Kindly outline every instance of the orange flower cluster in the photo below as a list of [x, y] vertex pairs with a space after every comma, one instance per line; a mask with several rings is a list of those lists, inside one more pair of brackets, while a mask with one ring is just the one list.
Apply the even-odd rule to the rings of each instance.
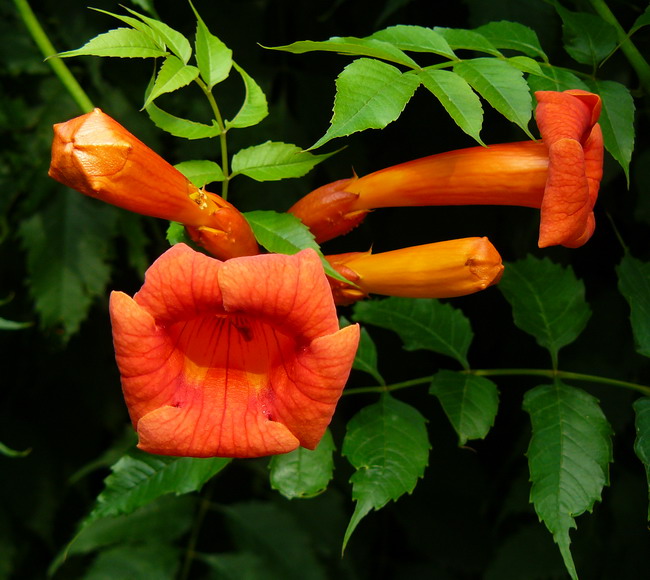
[[[179, 244], [167, 251], [148, 269], [143, 287], [133, 298], [119, 292], [112, 293], [110, 307], [115, 349], [126, 403], [142, 449], [159, 454], [202, 457], [214, 456], [251, 457], [288, 452], [298, 447], [315, 448], [328, 425], [348, 377], [359, 341], [358, 324], [339, 330], [335, 304], [349, 304], [375, 293], [394, 296], [442, 298], [471, 294], [497, 283], [503, 271], [500, 254], [486, 238], [475, 237], [435, 243], [382, 253], [356, 252], [325, 257], [334, 269], [351, 283], [327, 278], [316, 252], [307, 249], [293, 256], [262, 254], [244, 216], [222, 197], [199, 188], [100, 109], [55, 126], [50, 176], [82, 193], [133, 212], [183, 223], [192, 239], [208, 251], [212, 258]], [[543, 141], [475, 147], [414, 160], [363, 176], [333, 182], [310, 193], [288, 210], [310, 228], [319, 243], [351, 231], [375, 207], [474, 204], [519, 205], [541, 209], [539, 247], [559, 244], [575, 248], [585, 243], [594, 231], [593, 210], [602, 173], [603, 145], [599, 124], [600, 100], [597, 95], [576, 90], [563, 92], [538, 92], [536, 117]]]

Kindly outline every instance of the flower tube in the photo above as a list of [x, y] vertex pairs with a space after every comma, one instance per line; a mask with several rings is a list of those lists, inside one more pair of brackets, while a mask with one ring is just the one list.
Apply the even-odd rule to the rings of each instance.
[[257, 254], [259, 249], [249, 225], [237, 209], [219, 196], [196, 187], [182, 174], [113, 119], [98, 109], [55, 126], [49, 175], [58, 181], [84, 194], [136, 213], [179, 222], [187, 226], [189, 235], [214, 255], [223, 259], [239, 256]]
[[206, 457], [254, 457], [288, 452], [301, 446], [314, 450], [323, 435], [349, 375], [359, 340], [358, 324], [340, 330], [330, 288], [317, 253], [306, 249], [293, 256], [271, 254], [237, 258], [222, 262], [191, 250], [185, 244], [177, 244], [160, 257], [147, 271], [143, 288], [132, 298], [121, 292], [112, 292], [110, 306], [114, 344], [125, 400], [139, 439], [139, 449], [163, 455]]
[[541, 142], [529, 141], [463, 149], [430, 156], [397, 165], [357, 178], [342, 180], [316, 190], [297, 202], [289, 211], [301, 219], [315, 234], [317, 241], [321, 243], [348, 231], [362, 221], [365, 211], [382, 207], [455, 205], [506, 205], [541, 208], [539, 246], [562, 245], [576, 248], [588, 240], [594, 229], [593, 209], [602, 175], [603, 151], [602, 133], [597, 122], [601, 107], [600, 98], [594, 94], [578, 90], [562, 92], [542, 91], [536, 93], [537, 102], [536, 117], [542, 138]]
[[378, 294], [414, 298], [451, 298], [475, 293], [497, 283], [501, 277], [504, 268], [499, 254], [486, 237], [472, 237], [411, 247], [381, 253], [359, 252], [326, 256], [331, 265], [343, 276], [352, 282], [354, 286], [330, 278], [330, 282], [336, 303], [343, 305], [352, 303], [364, 298], [369, 294]]

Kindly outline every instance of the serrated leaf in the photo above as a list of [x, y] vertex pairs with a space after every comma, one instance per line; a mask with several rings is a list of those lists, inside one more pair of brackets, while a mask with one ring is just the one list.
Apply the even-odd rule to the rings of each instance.
[[142, 15], [131, 9], [126, 7], [127, 11], [136, 16], [151, 27], [164, 39], [165, 43], [170, 50], [175, 55], [186, 65], [192, 54], [190, 42], [180, 33], [166, 24], [153, 18]]
[[178, 170], [197, 187], [202, 188], [209, 183], [223, 181], [225, 177], [221, 168], [218, 163], [208, 160], [192, 160], [179, 163], [173, 166]]
[[153, 123], [159, 128], [169, 133], [174, 136], [190, 140], [217, 137], [221, 134], [221, 130], [215, 120], [212, 125], [208, 125], [177, 117], [161, 109], [154, 103], [150, 103], [145, 109]]
[[272, 47], [264, 47], [274, 50], [279, 50], [297, 54], [319, 51], [335, 52], [341, 54], [370, 57], [384, 60], [416, 69], [418, 68], [417, 63], [393, 44], [372, 38], [340, 37], [333, 37], [325, 41], [299, 41], [288, 45]]
[[235, 70], [240, 74], [245, 86], [245, 99], [240, 109], [232, 120], [226, 122], [227, 127], [243, 128], [253, 126], [262, 121], [269, 114], [267, 100], [265, 95], [260, 87], [237, 63], [233, 63]]
[[199, 75], [199, 69], [193, 66], [184, 64], [181, 60], [174, 56], [167, 56], [159, 71], [153, 86], [143, 106], [145, 108], [161, 95], [175, 91], [187, 85], [196, 79]]
[[469, 439], [484, 439], [493, 425], [498, 410], [499, 398], [498, 388], [495, 383], [486, 378], [467, 373], [462, 373], [446, 370], [440, 370], [433, 378], [429, 392], [437, 397], [441, 404], [444, 411], [459, 437], [459, 445], [464, 445]]
[[377, 352], [375, 344], [367, 330], [361, 327], [360, 338], [359, 344], [352, 368], [366, 373], [373, 377], [380, 385], [385, 385], [385, 382], [378, 370], [377, 363]]
[[360, 521], [373, 509], [379, 510], [392, 500], [396, 500], [405, 493], [412, 493], [427, 464], [430, 446], [424, 417], [414, 408], [385, 393], [378, 403], [365, 407], [348, 422], [342, 453], [356, 470], [350, 480], [353, 486], [352, 499], [357, 503], [344, 537], [343, 549]]
[[150, 36], [161, 50], [166, 50], [165, 42], [160, 34], [145, 23], [136, 18], [133, 18], [129, 16], [113, 13], [105, 10], [90, 7], [90, 9], [100, 13], [105, 14], [122, 21], [133, 28]]
[[519, 126], [529, 137], [534, 138], [527, 127], [532, 114], [532, 99], [528, 85], [524, 79], [522, 71], [512, 65], [508, 61], [486, 57], [466, 60], [454, 65], [454, 71], [467, 81], [489, 104], [509, 120]]
[[19, 231], [23, 246], [27, 253], [30, 292], [34, 298], [42, 327], [61, 331], [62, 337], [66, 340], [78, 330], [81, 323], [86, 317], [94, 298], [103, 295], [110, 276], [110, 269], [107, 262], [110, 241], [114, 232], [117, 210], [113, 207], [90, 199], [74, 191], [66, 189], [57, 193], [42, 211], [33, 215], [22, 223]]
[[102, 517], [128, 514], [161, 496], [174, 493], [178, 495], [200, 490], [207, 481], [229, 464], [230, 458], [212, 458], [202, 459], [183, 457], [157, 456], [135, 450], [125, 455], [111, 468], [112, 472], [105, 480], [105, 487], [98, 497], [96, 506], [88, 517], [81, 523], [84, 526]]
[[[643, 397], [635, 401], [633, 406], [636, 414], [635, 426], [636, 430], [636, 438], [634, 447], [636, 455], [641, 461], [645, 468], [648, 485], [648, 497], [650, 501], [650, 397]], [[648, 521], [650, 521], [650, 504], [649, 502]]]
[[292, 144], [267, 141], [265, 143], [240, 150], [232, 157], [231, 166], [231, 176], [243, 174], [257, 181], [272, 181], [300, 177], [306, 174], [316, 165], [335, 153], [315, 155]]
[[288, 499], [313, 497], [325, 491], [333, 476], [334, 465], [333, 460], [333, 454], [335, 447], [331, 433], [328, 429], [314, 451], [300, 447], [290, 453], [273, 456], [270, 463], [270, 480], [272, 488], [278, 491]]
[[576, 88], [589, 91], [589, 87], [578, 77], [570, 71], [561, 68], [548, 65], [544, 65], [542, 72], [544, 76], [532, 76], [527, 79], [529, 85], [532, 91], [548, 90], [557, 91], [563, 91]]
[[477, 32], [490, 41], [492, 45], [498, 49], [504, 49], [515, 50], [533, 58], [541, 58], [546, 61], [549, 59], [543, 50], [535, 31], [528, 27], [518, 22], [504, 21], [497, 21], [486, 24], [475, 29], [475, 32]]
[[589, 82], [590, 89], [601, 96], [602, 102], [602, 108], [599, 122], [603, 133], [604, 145], [611, 155], [616, 159], [623, 169], [629, 185], [629, 166], [634, 148], [635, 132], [634, 126], [635, 104], [629, 90], [623, 84], [613, 81], [594, 80]]
[[617, 44], [617, 36], [615, 28], [598, 16], [587, 13], [570, 11], [558, 4], [554, 5], [563, 22], [564, 49], [573, 59], [582, 64], [590, 65], [595, 69], [601, 61], [605, 59], [615, 48]]
[[434, 27], [434, 31], [443, 36], [453, 50], [461, 49], [487, 53], [496, 56], [502, 56], [499, 50], [484, 36], [479, 32], [471, 30], [439, 27]]
[[59, 53], [58, 56], [62, 58], [81, 56], [119, 57], [124, 58], [152, 58], [167, 56], [167, 51], [160, 47], [156, 41], [149, 35], [141, 31], [129, 28], [118, 28], [99, 35], [88, 41], [85, 45], [78, 49]]
[[207, 86], [208, 90], [212, 89], [215, 85], [224, 80], [229, 76], [233, 64], [232, 57], [232, 51], [217, 37], [212, 34], [192, 4], [191, 5], [197, 20], [196, 41], [195, 45], [196, 49], [196, 61], [202, 77]]
[[332, 139], [368, 129], [381, 129], [398, 118], [420, 83], [419, 77], [411, 74], [405, 74], [395, 67], [377, 60], [362, 58], [354, 61], [341, 72], [336, 81], [336, 93], [333, 116], [328, 131], [310, 149], [318, 148]]
[[618, 287], [630, 306], [630, 320], [634, 337], [636, 351], [645, 356], [650, 357], [650, 263], [640, 261], [626, 253], [616, 269], [618, 277]]
[[523, 260], [507, 264], [499, 288], [512, 307], [515, 324], [522, 330], [532, 335], [540, 346], [549, 350], [555, 368], [558, 351], [575, 340], [583, 330], [591, 314], [591, 310], [585, 300], [585, 292], [584, 283], [576, 278], [572, 268], [565, 268], [546, 259], [538, 259], [530, 256]]
[[458, 126], [466, 133], [476, 140], [479, 144], [484, 145], [480, 137], [483, 119], [483, 108], [479, 98], [468, 83], [459, 75], [451, 71], [442, 70], [431, 68], [426, 68], [417, 72], [423, 84], [439, 101]]
[[435, 53], [453, 60], [457, 58], [447, 42], [441, 34], [430, 28], [413, 25], [395, 25], [376, 32], [367, 38], [379, 40], [389, 43], [404, 51]]
[[448, 304], [444, 304], [434, 299], [416, 299], [393, 297], [385, 299], [355, 303], [353, 319], [391, 330], [397, 333], [403, 341], [405, 350], [416, 350], [421, 349], [430, 350], [456, 359], [464, 368], [468, 368], [467, 354], [473, 335], [469, 321], [460, 310], [455, 309]]
[[574, 518], [591, 509], [596, 501], [600, 500], [602, 488], [608, 484], [608, 464], [612, 461], [611, 428], [594, 397], [579, 389], [558, 383], [539, 386], [525, 393], [523, 407], [530, 416], [532, 427], [532, 436], [527, 453], [532, 485], [530, 498], [540, 519], [553, 535], [571, 577], [577, 580], [577, 575], [569, 548], [570, 543], [569, 530], [576, 527]]
[[524, 56], [516, 56], [508, 59], [509, 64], [510, 64], [518, 69], [523, 72], [529, 74], [542, 76], [544, 74], [539, 63], [531, 58]]

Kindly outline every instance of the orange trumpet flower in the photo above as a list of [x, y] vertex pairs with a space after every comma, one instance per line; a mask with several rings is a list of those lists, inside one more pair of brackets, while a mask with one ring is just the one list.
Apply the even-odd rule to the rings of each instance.
[[451, 298], [475, 293], [497, 283], [501, 277], [504, 268], [499, 254], [486, 237], [471, 237], [411, 247], [382, 253], [360, 252], [326, 256], [331, 265], [342, 275], [355, 284], [356, 288], [334, 279], [330, 279], [335, 302], [342, 305], [349, 304], [364, 298], [370, 293], [413, 298]]
[[49, 175], [58, 181], [84, 194], [136, 213], [183, 223], [191, 237], [214, 255], [222, 259], [259, 253], [259, 249], [249, 224], [237, 209], [219, 196], [196, 187], [182, 174], [113, 119], [99, 109], [55, 126]]
[[112, 292], [110, 306], [115, 351], [126, 403], [142, 449], [156, 454], [201, 457], [254, 457], [288, 452], [301, 446], [314, 450], [325, 432], [348, 377], [359, 340], [358, 324], [340, 330], [330, 288], [319, 258], [313, 250], [304, 250], [292, 256], [272, 254], [236, 258], [223, 262], [194, 251], [182, 243], [170, 248], [148, 269], [142, 289], [132, 298], [121, 292]]
[[385, 207], [445, 205], [514, 205], [541, 209], [539, 247], [561, 244], [568, 247], [578, 247], [588, 240], [594, 229], [593, 209], [602, 175], [603, 151], [602, 131], [597, 123], [602, 103], [597, 95], [579, 90], [562, 92], [538, 91], [536, 117], [542, 138], [541, 142], [521, 142], [463, 149], [426, 157], [387, 168], [362, 177], [339, 181], [315, 190], [296, 203], [289, 211], [301, 219], [312, 231], [321, 243], [348, 231], [361, 222], [370, 209]]

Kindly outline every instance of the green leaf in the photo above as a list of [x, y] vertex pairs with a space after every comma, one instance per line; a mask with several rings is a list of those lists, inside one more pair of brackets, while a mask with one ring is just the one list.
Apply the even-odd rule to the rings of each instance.
[[490, 41], [493, 46], [499, 49], [506, 49], [520, 52], [532, 58], [542, 58], [545, 62], [549, 59], [543, 50], [535, 31], [519, 22], [501, 21], [487, 23], [475, 29], [475, 32], [477, 32]]
[[301, 447], [287, 454], [273, 456], [270, 463], [270, 480], [272, 488], [279, 491], [286, 499], [301, 498], [309, 498], [320, 494], [326, 489], [333, 476], [333, 454], [335, 447], [331, 433], [328, 429], [316, 449], [312, 451]]
[[199, 74], [199, 69], [193, 66], [184, 64], [181, 60], [174, 56], [168, 56], [165, 60], [159, 71], [154, 84], [143, 106], [144, 109], [157, 98], [163, 94], [175, 91], [182, 87], [186, 86], [197, 78]]
[[600, 95], [602, 102], [602, 109], [599, 122], [603, 132], [604, 144], [609, 153], [618, 161], [625, 173], [629, 186], [629, 166], [634, 147], [635, 133], [634, 126], [635, 104], [629, 90], [623, 84], [613, 81], [604, 81], [594, 80], [589, 82], [592, 91]]
[[537, 61], [530, 58], [526, 56], [516, 56], [508, 59], [507, 62], [518, 69], [524, 73], [541, 76], [545, 75], [544, 74], [539, 63]]
[[155, 580], [174, 580], [177, 576], [181, 561], [181, 552], [173, 546], [161, 544], [143, 544], [145, 545], [117, 546], [101, 552], [97, 557], [83, 576], [83, 580], [106, 580], [110, 578], [125, 578]]
[[299, 41], [288, 45], [272, 47], [264, 47], [274, 50], [279, 50], [299, 54], [316, 51], [326, 51], [349, 55], [370, 57], [384, 60], [416, 69], [419, 65], [397, 47], [390, 43], [370, 37], [366, 38], [346, 37], [333, 37], [326, 41]]
[[635, 21], [633, 25], [628, 34], [629, 37], [636, 32], [641, 28], [645, 26], [650, 25], [650, 5], [645, 9], [644, 13], [639, 16]]
[[166, 238], [170, 245], [175, 245], [179, 243], [184, 243], [192, 247], [194, 243], [189, 236], [183, 224], [176, 222], [170, 222], [166, 232]]
[[455, 309], [448, 304], [444, 304], [434, 299], [415, 299], [393, 297], [385, 299], [355, 303], [353, 319], [391, 330], [397, 333], [403, 341], [405, 350], [416, 350], [421, 349], [430, 350], [456, 359], [464, 368], [468, 368], [467, 354], [473, 335], [469, 321], [460, 310]]
[[479, 32], [471, 30], [439, 27], [434, 27], [434, 31], [443, 36], [453, 50], [461, 49], [487, 53], [496, 56], [502, 56], [495, 46], [484, 36]]
[[615, 48], [617, 44], [617, 36], [615, 28], [597, 15], [586, 13], [569, 11], [558, 4], [554, 4], [563, 22], [564, 48], [571, 57], [579, 63], [589, 65], [595, 69], [601, 61], [605, 59]]
[[650, 262], [643, 262], [626, 253], [616, 269], [618, 277], [618, 287], [630, 306], [630, 320], [634, 337], [636, 351], [645, 356], [650, 357]]
[[429, 392], [437, 397], [441, 404], [444, 411], [458, 435], [461, 446], [471, 439], [484, 439], [493, 425], [498, 410], [499, 398], [498, 388], [495, 383], [486, 378], [466, 373], [462, 373], [446, 370], [440, 370], [434, 376]]
[[103, 296], [110, 277], [110, 269], [107, 262], [110, 242], [115, 229], [117, 209], [84, 196], [74, 191], [65, 188], [56, 194], [41, 211], [33, 215], [21, 224], [19, 231], [23, 246], [27, 254], [30, 292], [35, 300], [35, 304], [43, 328], [60, 330], [65, 341], [75, 333], [86, 316], [95, 297]]
[[223, 181], [225, 177], [221, 168], [218, 163], [208, 160], [193, 160], [179, 163], [173, 166], [178, 170], [197, 187], [202, 188], [208, 183]]
[[383, 41], [391, 44], [404, 51], [432, 53], [452, 59], [457, 58], [447, 42], [441, 34], [430, 28], [413, 25], [395, 25], [374, 33], [367, 38]]
[[191, 140], [215, 137], [221, 135], [221, 130], [215, 120], [212, 125], [208, 125], [177, 117], [168, 113], [160, 108], [154, 103], [149, 103], [145, 108], [152, 122], [159, 128], [169, 133], [174, 136]]
[[360, 334], [360, 340], [356, 355], [353, 364], [353, 368], [366, 373], [373, 377], [380, 385], [385, 385], [385, 381], [378, 370], [377, 363], [377, 352], [375, 344], [367, 330], [362, 326]]
[[243, 174], [257, 181], [274, 181], [289, 178], [296, 178], [305, 175], [316, 165], [335, 153], [317, 155], [304, 151], [296, 145], [279, 142], [267, 142], [238, 151], [231, 159], [232, 176]]
[[151, 37], [159, 48], [162, 50], [166, 50], [166, 45], [164, 39], [160, 34], [145, 23], [135, 18], [128, 16], [114, 13], [100, 9], [91, 7], [90, 9], [100, 13], [108, 15], [121, 21], [127, 24], [133, 28]]
[[539, 517], [553, 535], [554, 540], [558, 545], [567, 569], [573, 579], [577, 580], [577, 575], [569, 548], [570, 543], [569, 530], [576, 527], [574, 517], [591, 510], [595, 501], [600, 500], [602, 488], [608, 484], [608, 464], [612, 461], [611, 428], [594, 397], [583, 391], [558, 382], [556, 384], [539, 386], [525, 393], [523, 405], [525, 411], [529, 413], [532, 425], [532, 436], [527, 453], [531, 480], [531, 500]]
[[355, 509], [345, 533], [343, 544], [344, 550], [351, 535], [361, 520], [373, 509], [379, 510], [392, 500], [396, 500], [405, 493], [412, 493], [427, 464], [430, 446], [424, 417], [413, 407], [397, 400], [385, 393], [378, 403], [365, 407], [348, 422], [342, 453], [356, 470], [350, 480], [353, 486], [352, 499], [356, 502]]
[[528, 78], [528, 83], [532, 91], [546, 90], [561, 91], [578, 88], [584, 90], [589, 90], [589, 88], [579, 77], [567, 70], [561, 68], [557, 68], [549, 65], [544, 65], [542, 71], [544, 76], [533, 76]]
[[243, 128], [253, 126], [262, 121], [269, 114], [267, 100], [265, 95], [260, 87], [237, 63], [233, 63], [235, 70], [240, 74], [245, 86], [245, 97], [244, 102], [235, 117], [231, 121], [226, 120], [226, 127]]
[[437, 98], [448, 113], [460, 128], [482, 145], [484, 145], [480, 137], [483, 119], [483, 109], [479, 98], [468, 83], [460, 76], [454, 72], [432, 68], [426, 68], [417, 72], [423, 85]]
[[180, 33], [161, 21], [140, 14], [133, 10], [126, 7], [127, 11], [136, 16], [151, 27], [164, 39], [165, 43], [170, 50], [175, 55], [186, 65], [192, 54], [190, 42]]
[[0, 442], [0, 455], [17, 458], [18, 457], [24, 457], [28, 455], [31, 451], [31, 449], [23, 450], [24, 451], [19, 451], [12, 449]]
[[207, 481], [229, 464], [230, 458], [214, 458], [202, 459], [182, 457], [157, 456], [135, 450], [121, 458], [112, 468], [112, 472], [105, 480], [105, 487], [98, 497], [96, 506], [88, 517], [81, 523], [84, 527], [98, 518], [123, 514], [128, 514], [161, 496], [173, 493], [178, 495], [200, 490]]
[[454, 71], [463, 78], [493, 107], [509, 120], [519, 126], [529, 136], [533, 138], [527, 126], [530, 120], [532, 112], [532, 99], [528, 85], [524, 79], [521, 71], [507, 61], [487, 57], [465, 60], [454, 65]]
[[375, 60], [362, 58], [352, 62], [341, 72], [336, 81], [336, 93], [333, 116], [328, 131], [311, 148], [317, 148], [334, 138], [345, 136], [372, 128], [381, 129], [398, 118], [420, 83], [419, 76], [411, 74], [404, 74], [394, 66]]
[[[650, 397], [644, 397], [634, 401], [634, 408], [636, 415], [635, 428], [636, 426], [636, 438], [634, 448], [637, 456], [643, 464], [645, 468], [648, 485], [648, 496], [650, 501]], [[650, 505], [649, 503], [648, 518], [650, 522]]]
[[27, 328], [32, 326], [34, 324], [31, 322], [21, 322], [13, 321], [2, 318], [0, 318], [0, 330], [17, 330]]
[[555, 368], [557, 361], [558, 351], [575, 340], [583, 330], [592, 312], [584, 297], [585, 292], [584, 283], [576, 278], [571, 268], [565, 268], [546, 259], [538, 259], [530, 256], [523, 260], [507, 264], [499, 288], [512, 307], [515, 324], [522, 330], [534, 336], [540, 346], [549, 350]]
[[232, 57], [232, 51], [217, 37], [211, 33], [192, 4], [191, 5], [197, 20], [196, 41], [196, 61], [202, 77], [206, 84], [209, 90], [229, 76], [233, 64]]
[[78, 49], [59, 53], [58, 56], [63, 58], [90, 55], [104, 57], [139, 58], [163, 57], [169, 55], [149, 34], [129, 28], [118, 28], [99, 35], [88, 41], [85, 45]]

